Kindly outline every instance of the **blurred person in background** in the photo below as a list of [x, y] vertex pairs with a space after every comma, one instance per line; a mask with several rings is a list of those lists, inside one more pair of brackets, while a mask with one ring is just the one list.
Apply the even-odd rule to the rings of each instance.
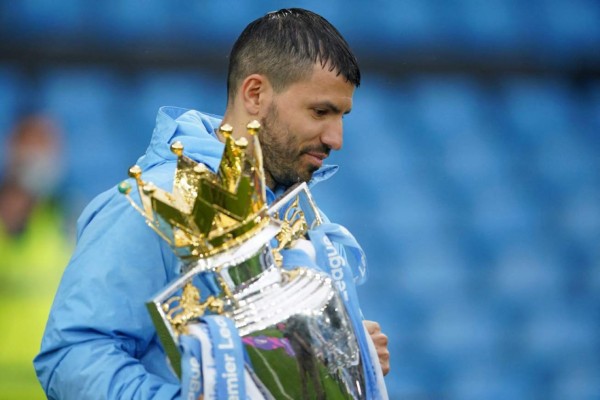
[[[264, 159], [268, 202], [272, 201], [296, 182], [307, 181], [310, 185], [328, 179], [338, 168], [322, 163], [332, 150], [339, 150], [342, 145], [342, 117], [351, 111], [354, 89], [360, 84], [360, 74], [356, 60], [344, 39], [328, 21], [307, 10], [291, 9], [270, 13], [248, 25], [233, 47], [228, 82], [228, 103], [224, 118], [175, 107], [164, 107], [159, 110], [156, 127], [147, 152], [138, 162], [146, 177], [160, 187], [170, 188], [176, 157], [170, 150], [171, 142], [182, 141], [187, 155], [216, 171], [224, 148], [216, 130], [224, 123], [231, 124], [235, 138], [245, 135], [246, 124], [255, 119], [261, 120], [260, 140]], [[144, 220], [114, 188], [92, 200], [78, 221], [78, 244], [71, 262], [65, 272], [55, 299], [42, 344], [42, 350], [35, 360], [36, 370], [46, 394], [52, 399], [111, 398], [179, 398], [181, 384], [167, 365], [166, 357], [144, 303], [179, 274], [179, 262], [167, 244], [145, 224]], [[389, 356], [386, 337], [376, 322], [366, 322], [365, 326], [376, 347], [383, 372], [389, 371]]]
[[62, 216], [55, 192], [62, 177], [61, 144], [58, 125], [48, 116], [33, 114], [21, 119], [7, 139], [5, 147], [6, 161], [2, 167], [0, 185], [0, 319], [2, 326], [0, 330], [0, 341], [2, 348], [0, 355], [0, 386], [3, 394], [10, 398], [33, 398], [42, 396], [30, 360], [37, 352], [44, 325], [61, 272], [68, 260], [72, 247], [63, 230]]

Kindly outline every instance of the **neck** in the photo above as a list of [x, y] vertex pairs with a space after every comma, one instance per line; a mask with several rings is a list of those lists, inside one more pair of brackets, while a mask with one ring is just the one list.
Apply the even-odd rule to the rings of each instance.
[[[257, 119], [238, 109], [234, 104], [229, 104], [226, 110], [222, 121], [222, 125], [229, 124], [233, 128], [232, 137], [236, 140], [243, 137], [250, 140], [247, 130], [247, 124], [254, 119]], [[218, 134], [219, 140], [224, 141], [224, 139]]]

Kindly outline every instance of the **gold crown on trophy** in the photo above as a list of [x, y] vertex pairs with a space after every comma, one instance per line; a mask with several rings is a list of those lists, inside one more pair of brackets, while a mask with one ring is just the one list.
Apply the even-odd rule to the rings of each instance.
[[212, 256], [240, 244], [268, 224], [269, 218], [267, 214], [265, 183], [261, 150], [257, 135], [260, 125], [257, 121], [253, 121], [246, 126], [253, 145], [249, 155], [247, 138], [232, 139], [232, 126], [225, 124], [219, 128], [219, 132], [225, 139], [224, 153], [217, 173], [213, 173], [204, 164], [196, 162], [183, 154], [183, 145], [179, 142], [174, 142], [171, 146], [171, 151], [178, 156], [172, 192], [168, 192], [142, 179], [141, 167], [135, 165], [129, 169], [129, 176], [136, 180], [141, 201], [141, 207], [137, 205], [129, 195], [132, 186], [127, 180], [122, 182], [118, 188], [121, 193], [126, 195], [133, 207], [145, 217], [147, 224], [169, 243], [177, 256], [185, 261], [191, 261]]

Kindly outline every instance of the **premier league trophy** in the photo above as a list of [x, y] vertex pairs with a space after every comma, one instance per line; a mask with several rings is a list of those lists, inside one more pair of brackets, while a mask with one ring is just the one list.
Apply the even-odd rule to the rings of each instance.
[[[182, 263], [182, 275], [149, 301], [147, 305], [172, 368], [182, 380], [184, 398], [225, 399], [362, 399], [386, 398], [379, 365], [371, 342], [363, 328], [354, 290], [352, 271], [334, 243], [336, 237], [351, 237], [345, 228], [327, 229], [313, 201], [306, 184], [297, 185], [269, 208], [266, 203], [265, 181], [258, 135], [259, 124], [255, 121], [247, 125], [250, 141], [244, 138], [234, 141], [231, 126], [225, 125], [219, 129], [225, 140], [224, 153], [217, 174], [184, 155], [182, 143], [174, 142], [170, 148], [178, 157], [172, 193], [167, 192], [142, 179], [140, 167], [133, 166], [128, 173], [136, 181], [140, 198], [139, 205], [130, 197], [131, 185], [125, 180], [119, 189], [144, 217], [148, 225], [166, 240]], [[208, 287], [210, 293], [201, 293], [199, 286]]]

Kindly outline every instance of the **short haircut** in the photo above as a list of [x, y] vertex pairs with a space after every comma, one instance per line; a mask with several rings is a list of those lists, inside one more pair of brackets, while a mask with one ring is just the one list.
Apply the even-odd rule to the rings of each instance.
[[291, 8], [272, 12], [250, 23], [241, 34], [235, 43], [230, 54], [227, 87], [229, 101], [232, 101], [243, 79], [254, 73], [265, 75], [268, 79], [276, 92], [281, 92], [291, 84], [309, 77], [313, 71], [313, 65], [319, 61], [323, 67], [328, 66], [330, 71], [335, 71], [356, 87], [360, 85], [360, 72], [356, 58], [345, 40], [334, 26], [321, 16], [310, 11], [297, 8]]

